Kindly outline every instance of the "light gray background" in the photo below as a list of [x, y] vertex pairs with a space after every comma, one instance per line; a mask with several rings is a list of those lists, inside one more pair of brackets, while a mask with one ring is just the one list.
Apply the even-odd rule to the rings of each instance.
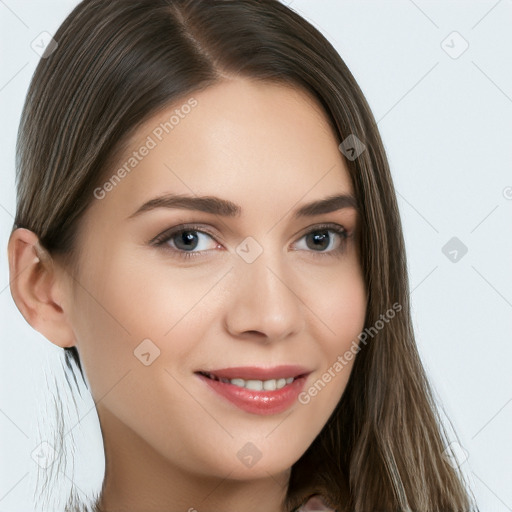
[[[436, 392], [460, 439], [460, 462], [482, 511], [512, 511], [512, 379], [510, 370], [512, 319], [511, 236], [512, 200], [512, 1], [398, 1], [294, 0], [288, 3], [318, 27], [336, 47], [365, 93], [384, 139], [398, 195], [407, 245], [414, 323], [420, 353]], [[0, 0], [1, 65], [0, 70], [1, 137], [0, 244], [1, 383], [0, 394], [0, 512], [35, 510], [33, 494], [45, 477], [31, 455], [42, 440], [51, 442], [56, 423], [48, 390], [57, 386], [70, 401], [59, 366], [62, 352], [26, 324], [10, 295], [6, 248], [15, 210], [14, 167], [15, 138], [25, 94], [39, 57], [31, 48], [31, 43], [43, 30], [53, 34], [77, 1], [42, 1]], [[104, 467], [101, 442], [93, 401], [85, 394], [77, 416], [72, 402], [65, 403], [66, 447], [74, 437], [76, 469], [70, 462], [57, 474], [63, 496], [75, 481], [77, 492], [88, 494], [100, 484]], [[453, 263], [441, 250], [453, 236], [467, 247], [468, 253]], [[461, 55], [465, 39], [470, 46]]]

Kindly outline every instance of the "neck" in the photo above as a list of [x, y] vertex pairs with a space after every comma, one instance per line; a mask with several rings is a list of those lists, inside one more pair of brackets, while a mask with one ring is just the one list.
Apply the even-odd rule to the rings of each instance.
[[177, 467], [157, 453], [152, 447], [111, 413], [103, 409], [100, 414], [100, 419], [104, 442], [106, 467], [101, 495], [96, 505], [97, 512], [108, 512], [122, 510], [128, 512], [184, 511], [189, 512], [238, 512], [242, 510], [246, 512], [283, 512], [283, 504], [290, 474], [289, 470], [284, 474], [274, 475], [254, 480], [229, 480], [229, 474], [221, 477], [202, 474], [194, 474]]

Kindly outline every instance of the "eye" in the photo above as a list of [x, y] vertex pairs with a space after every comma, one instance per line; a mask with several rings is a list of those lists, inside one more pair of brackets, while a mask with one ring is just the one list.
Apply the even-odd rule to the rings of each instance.
[[[334, 255], [332, 256], [338, 255], [344, 251], [349, 234], [342, 226], [335, 224], [323, 224], [315, 227], [304, 235], [299, 240], [305, 239], [306, 250], [311, 249], [315, 256]], [[335, 237], [331, 236], [334, 232]]]
[[[197, 225], [182, 225], [167, 230], [149, 242], [151, 244], [169, 251], [178, 257], [185, 258], [201, 257], [211, 249], [222, 247], [219, 243], [215, 241], [214, 235], [205, 230], [203, 226]], [[297, 243], [304, 239], [306, 246], [295, 250], [304, 250], [311, 253], [315, 256], [333, 256], [338, 255], [343, 252], [349, 235], [347, 231], [341, 226], [336, 224], [325, 224], [316, 226], [300, 238]], [[210, 247], [207, 246], [210, 239]]]
[[[189, 258], [199, 256], [204, 252], [208, 250], [207, 243], [209, 238], [213, 241], [213, 235], [206, 232], [202, 226], [191, 225], [189, 226], [179, 226], [166, 231], [154, 239], [150, 243], [169, 250], [175, 253], [180, 257]], [[211, 248], [215, 249], [220, 244], [216, 243], [211, 243]]]

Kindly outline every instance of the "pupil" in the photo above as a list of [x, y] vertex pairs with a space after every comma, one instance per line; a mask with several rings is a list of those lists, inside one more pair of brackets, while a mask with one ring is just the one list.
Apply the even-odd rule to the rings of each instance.
[[[195, 249], [194, 240], [197, 244], [197, 235], [194, 235], [192, 231], [186, 231], [177, 235], [177, 239], [179, 243], [176, 243], [176, 246], [180, 249], [191, 249], [189, 248]], [[180, 247], [180, 245], [181, 241], [182, 242], [186, 243], [184, 247]], [[194, 246], [188, 245], [187, 244], [192, 242], [192, 243]]]
[[[326, 230], [322, 230], [324, 231], [318, 231], [314, 233], [310, 234], [313, 238], [315, 244], [313, 248], [319, 248], [324, 249], [328, 247], [329, 245], [328, 231]], [[320, 246], [323, 244], [323, 247]]]

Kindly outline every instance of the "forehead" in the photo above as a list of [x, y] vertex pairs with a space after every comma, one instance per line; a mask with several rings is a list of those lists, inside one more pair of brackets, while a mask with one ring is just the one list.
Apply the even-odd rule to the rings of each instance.
[[127, 141], [114, 166], [109, 169], [105, 181], [114, 178], [101, 208], [113, 207], [128, 216], [138, 204], [163, 193], [222, 196], [239, 204], [246, 205], [243, 209], [274, 208], [277, 204], [290, 205], [304, 198], [310, 200], [339, 192], [352, 193], [352, 185], [343, 157], [338, 148], [339, 141], [324, 111], [310, 95], [300, 89], [285, 85], [239, 79], [220, 82], [204, 90], [189, 95], [163, 109], [142, 124]]

